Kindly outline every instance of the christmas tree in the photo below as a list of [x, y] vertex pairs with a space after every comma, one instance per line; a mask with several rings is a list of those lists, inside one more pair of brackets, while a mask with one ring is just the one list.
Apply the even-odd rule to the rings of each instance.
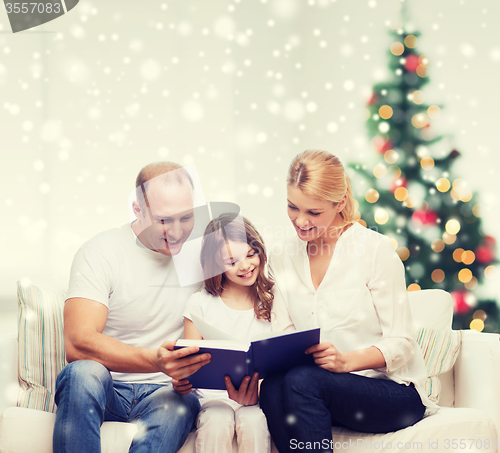
[[389, 64], [392, 80], [375, 85], [367, 106], [369, 113], [366, 123], [375, 154], [372, 164], [350, 164], [363, 181], [353, 186], [364, 187], [365, 193], [357, 194], [360, 215], [359, 222], [389, 236], [406, 269], [406, 279], [409, 291], [434, 288], [443, 289], [451, 293], [454, 301], [454, 328], [483, 330], [491, 332], [499, 330], [497, 306], [494, 300], [484, 300], [474, 294], [484, 278], [494, 273], [495, 253], [495, 239], [483, 233], [477, 195], [468, 188], [466, 181], [453, 175], [452, 165], [461, 156], [457, 150], [445, 151], [438, 144], [444, 137], [435, 135], [430, 122], [441, 114], [441, 106], [425, 104], [422, 88], [429, 82], [428, 74], [429, 60], [417, 50], [419, 32], [410, 33], [403, 28], [391, 33], [392, 41], [389, 48]]

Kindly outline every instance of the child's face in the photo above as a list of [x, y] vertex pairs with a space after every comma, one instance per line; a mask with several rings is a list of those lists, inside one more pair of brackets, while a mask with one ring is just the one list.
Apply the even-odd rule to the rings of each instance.
[[224, 267], [224, 273], [229, 282], [237, 285], [246, 286], [252, 286], [255, 282], [259, 273], [260, 261], [258, 253], [254, 250], [245, 242], [236, 242], [229, 240], [228, 245], [224, 245], [221, 250], [221, 256]]

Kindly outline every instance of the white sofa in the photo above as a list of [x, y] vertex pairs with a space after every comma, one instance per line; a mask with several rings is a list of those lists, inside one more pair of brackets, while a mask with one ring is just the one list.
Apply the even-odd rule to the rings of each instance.
[[[390, 451], [394, 452], [427, 451], [448, 453], [452, 451], [497, 452], [497, 429], [500, 425], [500, 348], [499, 335], [464, 331], [461, 340], [460, 352], [452, 370], [440, 376], [442, 388], [440, 398], [441, 410], [436, 414], [426, 418], [409, 428], [393, 433], [375, 435], [355, 432], [339, 428], [333, 428], [335, 452], [359, 451], [374, 452]], [[0, 453], [52, 453], [51, 440], [55, 414], [38, 410], [15, 407], [20, 390], [17, 373], [18, 363], [18, 342], [14, 335], [0, 336]], [[437, 289], [410, 293], [410, 303], [415, 325], [435, 329], [451, 329], [452, 303], [450, 295]], [[126, 453], [136, 429], [134, 425], [125, 423], [105, 422], [102, 428], [102, 453]], [[194, 436], [192, 432], [180, 452], [185, 453], [193, 451]], [[238, 448], [233, 444], [235, 453]]]

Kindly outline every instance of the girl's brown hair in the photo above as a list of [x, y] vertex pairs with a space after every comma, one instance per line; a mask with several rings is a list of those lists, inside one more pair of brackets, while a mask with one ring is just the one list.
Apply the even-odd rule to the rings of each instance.
[[223, 246], [227, 246], [229, 240], [236, 242], [245, 242], [259, 255], [260, 261], [259, 270], [255, 284], [251, 286], [252, 298], [254, 305], [255, 316], [259, 319], [271, 320], [271, 312], [274, 296], [271, 291], [275, 283], [265, 273], [265, 267], [267, 260], [263, 239], [250, 221], [233, 213], [225, 213], [210, 222], [206, 228], [204, 235], [201, 252], [201, 263], [204, 275], [204, 282], [207, 292], [214, 296], [221, 296], [227, 278], [221, 269], [224, 269], [220, 253]]
[[313, 198], [324, 200], [337, 204], [346, 196], [346, 204], [340, 213], [346, 225], [353, 222], [356, 209], [349, 176], [346, 173], [343, 166], [338, 157], [326, 151], [312, 150], [306, 150], [295, 157], [290, 166], [287, 180], [287, 184], [293, 187], [299, 188], [304, 194]]

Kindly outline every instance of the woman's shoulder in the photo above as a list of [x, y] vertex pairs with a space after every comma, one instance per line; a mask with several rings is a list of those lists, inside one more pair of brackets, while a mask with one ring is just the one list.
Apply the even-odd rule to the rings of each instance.
[[344, 233], [351, 241], [361, 243], [374, 245], [374, 249], [380, 242], [390, 242], [390, 238], [378, 232], [378, 228], [375, 226], [366, 227], [358, 222], [354, 222], [350, 228]]

